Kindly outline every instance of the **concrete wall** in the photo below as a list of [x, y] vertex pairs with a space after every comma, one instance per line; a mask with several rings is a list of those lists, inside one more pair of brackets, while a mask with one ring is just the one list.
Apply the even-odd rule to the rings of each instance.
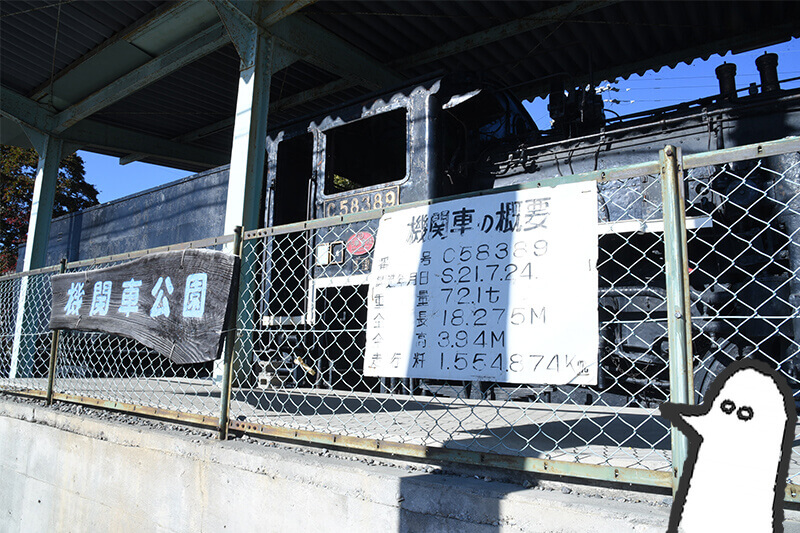
[[[54, 219], [51, 228], [46, 261], [47, 266], [56, 264], [65, 256], [70, 262], [223, 235], [229, 168], [225, 166], [198, 174], [126, 197]], [[24, 247], [20, 250], [17, 269], [21, 269]]]
[[469, 476], [443, 475], [435, 466], [276, 444], [257, 444], [250, 439], [222, 442], [185, 433], [140, 426], [136, 421], [125, 425], [96, 418], [97, 411], [84, 409], [84, 417], [64, 413], [36, 402], [21, 403], [0, 395], [0, 532], [60, 531], [235, 532], [243, 531], [318, 532], [456, 532], [460, 533], [531, 532], [664, 532], [670, 507], [661, 503], [664, 495], [650, 495], [656, 503], [619, 491], [588, 494], [584, 488], [543, 489], [535, 480], [533, 488]]

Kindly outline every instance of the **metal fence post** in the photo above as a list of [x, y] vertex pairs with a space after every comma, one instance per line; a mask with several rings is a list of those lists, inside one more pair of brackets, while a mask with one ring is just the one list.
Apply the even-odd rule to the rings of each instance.
[[232, 375], [234, 348], [237, 336], [237, 330], [239, 293], [241, 289], [242, 278], [244, 277], [244, 266], [241, 261], [242, 255], [242, 226], [237, 226], [234, 231], [233, 253], [240, 258], [239, 287], [236, 294], [231, 299], [228, 321], [229, 327], [226, 334], [223, 365], [223, 371], [221, 393], [221, 401], [219, 422], [220, 440], [226, 440], [228, 429], [232, 380]]
[[[60, 334], [60, 330], [56, 329], [51, 332], [51, 345], [48, 372], [48, 381], [46, 397], [46, 405], [51, 405], [53, 401], [53, 394], [56, 369], [56, 362], [58, 349], [58, 345]], [[60, 263], [59, 274], [63, 274], [66, 270], [67, 260], [63, 257]]]
[[[670, 392], [670, 401], [674, 403], [694, 403], [694, 396], [692, 357], [691, 305], [688, 275], [688, 266], [684, 193], [680, 150], [668, 145], [659, 153], [663, 203], [665, 260], [667, 300]], [[671, 435], [673, 473], [673, 492], [677, 487], [687, 453], [688, 442], [685, 436], [672, 426]]]

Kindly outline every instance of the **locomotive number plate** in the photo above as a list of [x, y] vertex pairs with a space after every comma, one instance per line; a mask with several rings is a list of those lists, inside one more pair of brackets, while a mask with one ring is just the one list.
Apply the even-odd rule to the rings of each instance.
[[387, 188], [374, 190], [367, 192], [350, 194], [343, 198], [338, 198], [334, 200], [326, 200], [324, 203], [324, 212], [326, 217], [355, 213], [397, 205], [399, 197], [399, 187], [395, 186]]

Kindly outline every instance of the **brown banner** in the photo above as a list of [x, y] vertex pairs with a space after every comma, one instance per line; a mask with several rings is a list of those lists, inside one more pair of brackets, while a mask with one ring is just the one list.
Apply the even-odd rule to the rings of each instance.
[[202, 249], [188, 250], [154, 254], [112, 267], [84, 272], [55, 275], [52, 282], [53, 300], [50, 328], [103, 332], [117, 334], [132, 338], [180, 364], [210, 361], [218, 358], [230, 299], [235, 293], [235, 275], [238, 257], [230, 254]]

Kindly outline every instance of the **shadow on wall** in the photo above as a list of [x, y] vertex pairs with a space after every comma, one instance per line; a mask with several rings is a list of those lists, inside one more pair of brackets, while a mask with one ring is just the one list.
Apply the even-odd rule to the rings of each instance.
[[[619, 485], [598, 481], [571, 479], [497, 468], [444, 463], [443, 470], [455, 476], [441, 476], [438, 469], [429, 468], [427, 474], [411, 475], [401, 480], [399, 532], [491, 532], [526, 527], [536, 530], [534, 525], [515, 522], [514, 504], [501, 503], [510, 494], [535, 487], [571, 494], [572, 487], [622, 489]], [[625, 454], [638, 449], [668, 461], [668, 454], [658, 452], [670, 450], [669, 425], [661, 418], [630, 413], [604, 414], [598, 413], [593, 417], [576, 420], [553, 420], [521, 425], [509, 423], [506, 427], [473, 431], [461, 427], [457, 438], [451, 437], [442, 445], [457, 453], [459, 449], [542, 458], [560, 453], [586, 455], [588, 443], [603, 449], [625, 448]], [[627, 488], [640, 492], [667, 496], [671, 490], [652, 487]], [[559, 516], [542, 514], [541, 526], [549, 528]], [[431, 460], [436, 461], [436, 449], [430, 452]]]
[[[69, 222], [69, 232], [67, 238], [67, 253], [66, 257], [68, 262], [77, 261], [80, 255], [80, 247], [83, 228], [83, 212], [71, 214]], [[57, 236], [60, 240], [61, 235]]]
[[[661, 507], [654, 513], [650, 504], [629, 502], [625, 490], [636, 491], [635, 500], [670, 503], [671, 489], [642, 486], [629, 486], [623, 487], [605, 482], [552, 477], [524, 472], [451, 464], [444, 464], [441, 469], [431, 467], [423, 474], [410, 474], [401, 479], [398, 498], [399, 514], [398, 533], [494, 533], [502, 531], [633, 531], [635, 524], [629, 514], [637, 506], [643, 506], [642, 513], [652, 520], [650, 530], [666, 530], [669, 508]], [[600, 511], [609, 504], [627, 506], [607, 513]], [[508, 497], [528, 490], [537, 491], [529, 497], [520, 493], [518, 499]], [[603, 499], [585, 500], [593, 496], [614, 500], [604, 504]], [[602, 515], [593, 513], [592, 507], [596, 508]]]
[[[501, 531], [501, 528], [515, 525], [513, 518], [501, 515], [500, 502], [510, 493], [525, 490], [525, 487], [505, 482], [490, 482], [493, 472], [485, 471], [481, 475], [445, 476], [434, 473], [407, 476], [401, 479], [399, 500], [400, 511], [398, 533], [492, 533]], [[530, 487], [536, 484], [529, 481], [526, 486]]]

